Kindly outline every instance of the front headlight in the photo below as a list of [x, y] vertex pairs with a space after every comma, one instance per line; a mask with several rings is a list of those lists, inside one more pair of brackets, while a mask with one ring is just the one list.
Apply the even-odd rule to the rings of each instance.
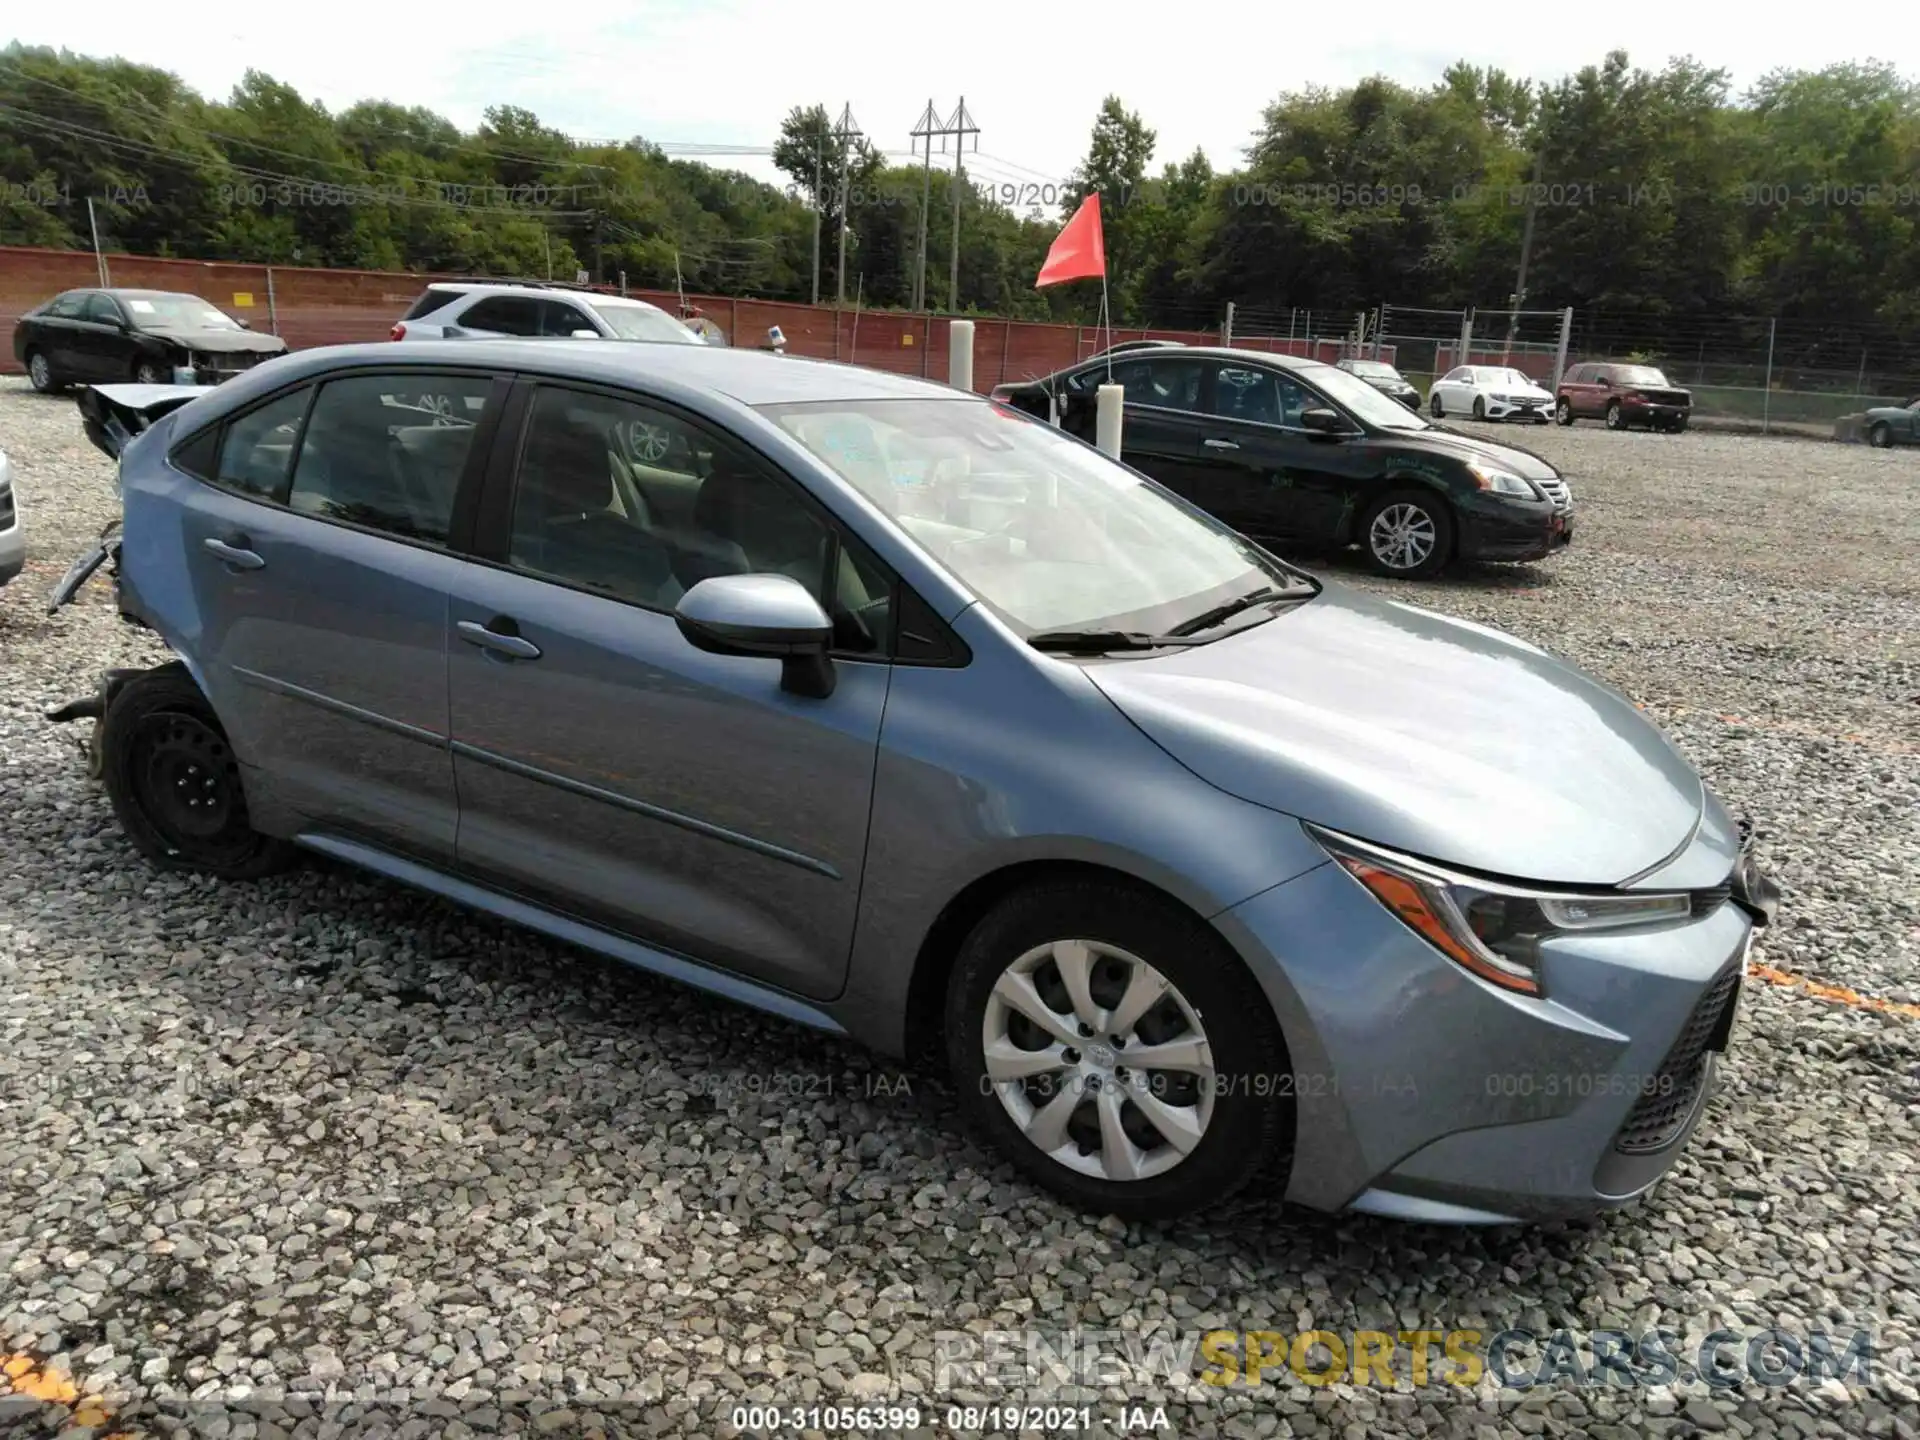
[[1309, 826], [1309, 831], [1327, 852], [1403, 923], [1464, 969], [1504, 989], [1535, 996], [1541, 995], [1540, 944], [1564, 933], [1609, 930], [1681, 920], [1692, 913], [1691, 897], [1684, 893], [1582, 893], [1530, 889], [1469, 877], [1364, 842]]
[[1466, 467], [1480, 489], [1488, 491], [1531, 499], [1541, 498], [1530, 482], [1515, 473], [1477, 461], [1469, 461]]

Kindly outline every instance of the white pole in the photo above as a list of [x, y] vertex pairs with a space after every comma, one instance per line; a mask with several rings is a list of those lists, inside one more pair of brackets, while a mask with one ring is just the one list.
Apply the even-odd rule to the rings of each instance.
[[1553, 374], [1553, 389], [1556, 393], [1566, 368], [1569, 352], [1571, 328], [1573, 317], [1573, 308], [1569, 306], [1563, 309], [1561, 326]]
[[1763, 434], [1770, 433], [1770, 409], [1771, 375], [1777, 319], [1770, 319], [1769, 340], [1765, 386], [1763, 393]]
[[1118, 460], [1121, 452], [1122, 421], [1124, 410], [1124, 387], [1111, 383], [1099, 385], [1097, 394], [1096, 442], [1099, 449]]
[[949, 384], [965, 390], [973, 390], [973, 348], [974, 322], [967, 320], [951, 320], [949, 330]]
[[1231, 347], [1233, 343], [1233, 322], [1236, 303], [1230, 300], [1226, 304], [1226, 311], [1222, 331], [1221, 344], [1226, 347]]

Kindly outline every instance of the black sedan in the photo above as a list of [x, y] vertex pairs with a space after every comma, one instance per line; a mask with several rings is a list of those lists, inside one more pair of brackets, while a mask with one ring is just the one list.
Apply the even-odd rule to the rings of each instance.
[[14, 357], [25, 367], [36, 390], [52, 393], [74, 382], [121, 381], [172, 383], [180, 370], [192, 370], [192, 383], [214, 384], [288, 350], [278, 336], [258, 334], [202, 298], [190, 294], [138, 289], [84, 289], [65, 292], [24, 314], [16, 324], [13, 337]]
[[1418, 391], [1391, 363], [1370, 359], [1343, 359], [1337, 362], [1338, 368], [1356, 376], [1384, 394], [1411, 409], [1418, 410], [1422, 402]]
[[1539, 560], [1571, 542], [1573, 506], [1568, 486], [1551, 464], [1529, 451], [1480, 439], [1431, 422], [1344, 369], [1314, 361], [1220, 347], [1187, 347], [1089, 361], [1040, 380], [996, 387], [994, 397], [1040, 417], [1053, 413], [1068, 432], [1093, 440], [1098, 388], [1110, 380], [1125, 390], [1122, 459], [1252, 538], [1284, 547], [1362, 547], [1373, 567], [1384, 574], [1413, 578], [1434, 574], [1454, 558], [1508, 561]]

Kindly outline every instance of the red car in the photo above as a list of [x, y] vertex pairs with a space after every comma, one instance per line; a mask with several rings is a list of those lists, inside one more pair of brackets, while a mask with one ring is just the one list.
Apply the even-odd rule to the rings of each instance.
[[1559, 384], [1556, 403], [1556, 420], [1565, 427], [1580, 418], [1602, 418], [1609, 429], [1622, 430], [1638, 425], [1676, 433], [1687, 428], [1692, 400], [1690, 391], [1671, 385], [1659, 368], [1640, 364], [1603, 362], [1587, 362], [1571, 366]]

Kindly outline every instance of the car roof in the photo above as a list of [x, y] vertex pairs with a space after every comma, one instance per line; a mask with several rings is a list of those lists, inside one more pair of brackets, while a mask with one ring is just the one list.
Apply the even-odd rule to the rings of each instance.
[[[147, 288], [121, 288], [115, 287], [99, 292], [117, 297], [138, 298], [154, 298], [158, 297], [200, 299], [204, 298], [189, 292], [178, 292]], [[214, 303], [207, 300], [208, 305]]]
[[[275, 361], [273, 373], [286, 382], [299, 370], [302, 378], [316, 378], [347, 366], [499, 366], [559, 379], [614, 385], [690, 386], [718, 393], [745, 405], [897, 399], [985, 399], [940, 383], [826, 360], [815, 360], [749, 349], [660, 342], [621, 343], [556, 337], [547, 339], [424, 340], [404, 345], [376, 342], [309, 349]], [[239, 387], [266, 373], [260, 370], [219, 388]]]
[[[1335, 370], [1336, 366], [1308, 358], [1261, 350], [1228, 346], [1202, 346], [1181, 344], [1179, 356], [1169, 355], [1163, 358], [1178, 360], [1197, 358], [1215, 358], [1260, 361], [1284, 369], [1306, 373]], [[1127, 362], [1162, 357], [1143, 351], [1125, 358]], [[1108, 359], [1107, 355], [1098, 355], [1070, 368], [1077, 369]], [[1121, 355], [1113, 355], [1114, 364], [1122, 363]]]

